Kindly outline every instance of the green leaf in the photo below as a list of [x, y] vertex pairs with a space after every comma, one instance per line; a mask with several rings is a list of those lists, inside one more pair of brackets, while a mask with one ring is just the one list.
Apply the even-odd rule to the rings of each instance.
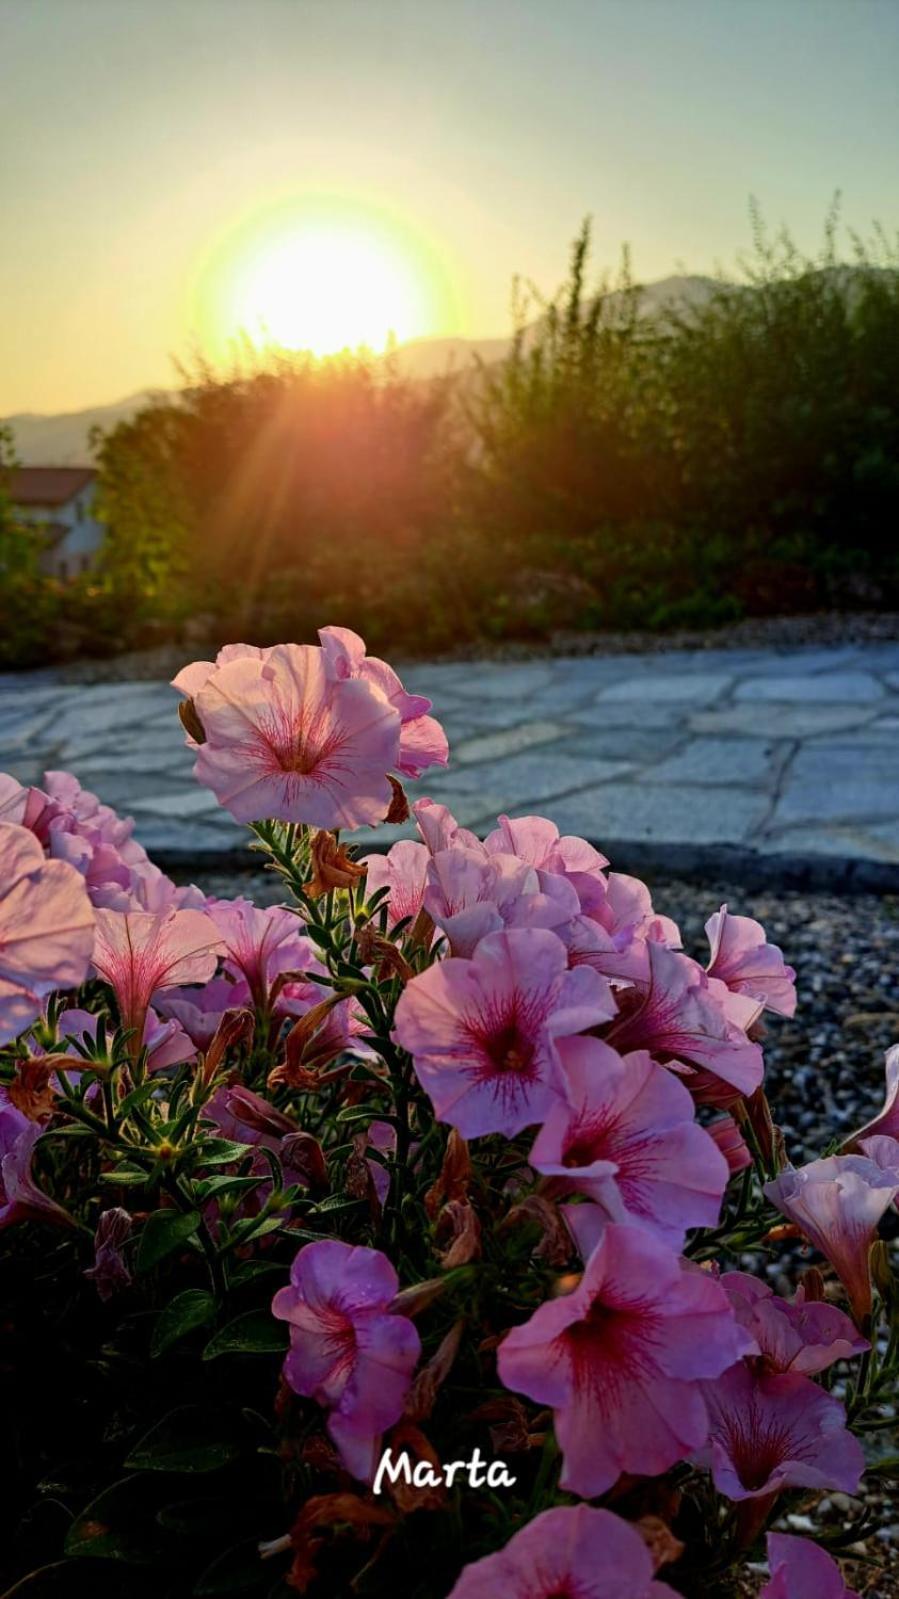
[[198, 1579], [192, 1593], [197, 1596], [213, 1596], [243, 1593], [258, 1586], [263, 1579], [272, 1575], [259, 1553], [259, 1541], [258, 1536], [231, 1547], [217, 1557], [205, 1570]]
[[239, 1316], [224, 1327], [210, 1340], [203, 1353], [203, 1361], [211, 1360], [225, 1354], [284, 1354], [288, 1345], [288, 1333], [283, 1324], [275, 1320], [270, 1311], [254, 1310]]
[[189, 1289], [180, 1293], [167, 1305], [158, 1318], [152, 1337], [150, 1349], [151, 1356], [155, 1359], [188, 1333], [212, 1320], [215, 1313], [215, 1298], [209, 1291], [201, 1289]]
[[108, 1172], [99, 1173], [98, 1181], [111, 1185], [132, 1187], [146, 1184], [148, 1180], [148, 1175], [143, 1169], [129, 1165], [122, 1165]]
[[70, 1526], [63, 1549], [67, 1556], [83, 1556], [140, 1565], [152, 1563], [159, 1553], [159, 1535], [147, 1513], [144, 1486], [135, 1475], [120, 1481], [106, 1489], [87, 1506]]
[[199, 1213], [195, 1211], [184, 1213], [170, 1208], [151, 1212], [142, 1229], [137, 1255], [136, 1268], [139, 1273], [147, 1271], [194, 1234], [200, 1221]]
[[222, 1174], [199, 1181], [196, 1186], [196, 1197], [201, 1204], [218, 1195], [232, 1191], [237, 1192], [247, 1189], [258, 1188], [260, 1184], [260, 1176], [239, 1176]]
[[197, 1162], [206, 1165], [219, 1165], [239, 1161], [253, 1153], [252, 1147], [235, 1141], [216, 1138], [209, 1138], [195, 1145]]
[[195, 1406], [183, 1406], [171, 1412], [144, 1436], [131, 1453], [125, 1463], [128, 1469], [136, 1471], [159, 1471], [194, 1474], [216, 1471], [239, 1456], [241, 1448], [233, 1418], [216, 1411], [207, 1411]]
[[[288, 1274], [288, 1269], [286, 1265], [273, 1261], [250, 1260], [240, 1265], [230, 1276], [230, 1285], [232, 1289], [239, 1288], [261, 1277], [276, 1273], [286, 1282]], [[308, 1237], [318, 1239], [320, 1235], [309, 1234]]]

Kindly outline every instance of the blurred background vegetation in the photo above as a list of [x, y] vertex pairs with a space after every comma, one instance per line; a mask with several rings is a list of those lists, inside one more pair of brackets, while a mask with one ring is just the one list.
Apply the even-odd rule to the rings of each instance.
[[755, 216], [753, 253], [731, 280], [711, 283], [707, 300], [645, 312], [625, 254], [615, 277], [593, 281], [587, 224], [573, 245], [567, 282], [552, 301], [519, 285], [511, 350], [506, 360], [424, 381], [402, 376], [395, 361], [356, 353], [324, 360], [243, 350], [226, 373], [197, 361], [181, 374], [181, 388], [95, 440], [100, 510], [109, 534], [99, 570], [64, 586], [39, 575], [28, 530], [18, 525], [4, 485], [12, 459], [11, 440], [0, 439], [0, 576], [6, 606], [0, 660], [7, 666], [170, 641], [307, 639], [324, 620], [355, 626], [374, 649], [426, 654], [486, 640], [542, 640], [558, 630], [707, 628], [755, 615], [896, 607], [899, 589], [899, 253], [882, 232], [838, 250], [835, 212], [816, 258], [802, 257], [785, 232], [770, 238]]

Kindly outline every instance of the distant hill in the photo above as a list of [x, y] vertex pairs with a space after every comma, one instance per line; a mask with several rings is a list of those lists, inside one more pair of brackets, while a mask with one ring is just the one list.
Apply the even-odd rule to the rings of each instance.
[[[132, 417], [160, 391], [143, 390], [116, 402], [78, 411], [56, 414], [19, 413], [4, 419], [13, 429], [17, 454], [23, 465], [88, 465], [93, 461], [88, 436], [96, 425], [106, 430]], [[450, 371], [463, 371], [477, 360], [489, 365], [502, 360], [509, 349], [510, 338], [463, 339], [455, 336], [414, 339], [399, 347], [394, 358], [401, 374], [423, 381]], [[641, 288], [641, 312], [647, 317], [660, 314], [668, 306], [702, 305], [720, 286], [716, 279], [700, 276], [671, 276]]]

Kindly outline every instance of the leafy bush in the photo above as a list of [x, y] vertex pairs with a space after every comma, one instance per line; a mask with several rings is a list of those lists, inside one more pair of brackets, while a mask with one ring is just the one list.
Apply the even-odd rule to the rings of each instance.
[[[857, 1438], [895, 1424], [897, 1286], [879, 1224], [899, 1192], [898, 1054], [889, 1054], [885, 1111], [828, 1156], [794, 1170], [764, 1093], [761, 1012], [794, 1014], [795, 975], [755, 921], [715, 911], [705, 966], [683, 952], [677, 927], [584, 840], [562, 836], [547, 818], [507, 819], [482, 843], [431, 800], [414, 806], [419, 837], [360, 860], [337, 831], [407, 816], [401, 780], [448, 758], [442, 727], [352, 632], [324, 628], [319, 646], [231, 647], [177, 677], [198, 778], [242, 822], [283, 890], [284, 904], [268, 909], [175, 887], [151, 863], [125, 823], [65, 774], [48, 773], [43, 791], [0, 778], [0, 1115], [4, 1412], [11, 1481], [10, 1594], [150, 1595], [408, 1593], [415, 1599], [544, 1598], [575, 1592], [645, 1599], [724, 1592], [775, 1517], [829, 1489], [855, 1495], [866, 1460]], [[822, 1547], [773, 1532], [766, 1599], [843, 1590], [837, 1566]], [[789, 1285], [768, 1282], [792, 1233], [813, 1247], [816, 1261]]]

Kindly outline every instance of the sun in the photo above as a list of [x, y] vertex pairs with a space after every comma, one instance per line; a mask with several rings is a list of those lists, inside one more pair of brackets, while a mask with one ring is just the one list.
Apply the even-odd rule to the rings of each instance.
[[284, 221], [280, 227], [267, 230], [245, 250], [232, 280], [230, 322], [254, 341], [322, 356], [363, 346], [377, 353], [384, 349], [392, 337], [401, 342], [426, 329], [428, 320], [427, 287], [414, 261], [394, 241], [369, 224], [311, 218], [305, 221]]

